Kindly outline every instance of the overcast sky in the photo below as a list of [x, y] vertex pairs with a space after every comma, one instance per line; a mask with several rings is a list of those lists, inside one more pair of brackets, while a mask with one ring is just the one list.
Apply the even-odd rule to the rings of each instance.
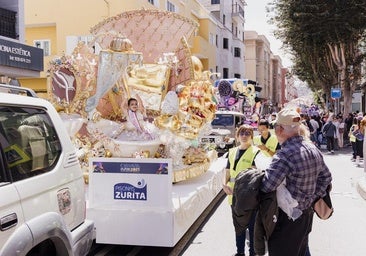
[[271, 2], [271, 0], [246, 0], [247, 6], [245, 6], [245, 19], [246, 21], [245, 26], [245, 30], [255, 30], [259, 34], [266, 36], [270, 43], [272, 52], [276, 55], [278, 55], [281, 57], [283, 66], [286, 67], [291, 67], [291, 62], [288, 56], [286, 56], [284, 52], [280, 49], [282, 45], [282, 42], [278, 40], [273, 36], [273, 32], [275, 29], [275, 27], [268, 24], [267, 23], [268, 18], [266, 16], [265, 6], [266, 6], [268, 2]]

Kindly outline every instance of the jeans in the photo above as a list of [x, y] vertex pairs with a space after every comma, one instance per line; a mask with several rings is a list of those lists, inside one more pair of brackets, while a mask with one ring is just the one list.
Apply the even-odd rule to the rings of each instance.
[[[249, 232], [249, 254], [250, 256], [254, 256], [255, 255], [254, 248], [254, 228], [255, 222], [256, 212], [252, 214], [252, 215], [247, 228]], [[241, 233], [236, 232], [236, 241], [237, 253], [240, 254], [244, 254], [245, 252], [246, 233], [246, 229], [241, 231], [239, 232]], [[234, 226], [235, 228], [235, 223]]]
[[334, 144], [335, 140], [334, 137], [330, 136], [328, 136], [326, 137], [327, 141], [327, 150], [330, 151], [334, 150]]

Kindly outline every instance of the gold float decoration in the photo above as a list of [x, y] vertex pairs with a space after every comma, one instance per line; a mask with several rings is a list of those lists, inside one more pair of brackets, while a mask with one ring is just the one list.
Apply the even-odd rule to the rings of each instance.
[[[190, 48], [187, 41], [198, 28], [198, 24], [194, 21], [176, 13], [159, 10], [133, 10], [107, 19], [98, 24], [91, 29], [93, 38], [89, 45], [82, 43], [78, 44], [71, 56], [66, 56], [50, 61], [49, 76], [48, 96], [59, 112], [76, 113], [88, 118], [88, 122], [98, 122], [103, 119], [120, 122], [125, 119], [121, 106], [129, 97], [140, 96], [149, 118], [153, 118], [154, 123], [161, 132], [161, 136], [170, 137], [156, 151], [144, 149], [141, 141], [142, 148], [134, 153], [135, 157], [168, 157], [173, 158], [174, 175], [173, 182], [177, 182], [195, 177], [205, 172], [214, 159], [203, 151], [196, 155], [189, 154], [189, 150], [185, 151], [192, 140], [196, 139], [202, 128], [214, 118], [216, 106], [213, 100], [211, 73], [203, 70], [202, 64], [199, 59], [191, 55]], [[88, 182], [87, 168], [89, 158], [94, 156], [103, 157], [112, 157], [120, 148], [116, 143], [114, 147], [106, 149], [103, 143], [107, 142], [113, 145], [114, 139], [103, 134], [89, 133], [85, 126], [73, 141], [78, 149], [86, 183]], [[102, 82], [106, 85], [109, 67], [103, 65], [103, 60], [117, 54], [123, 63], [116, 73], [116, 77], [108, 80], [108, 90], [100, 89], [98, 83]], [[161, 106], [167, 94], [173, 92], [177, 100], [177, 112], [168, 114], [161, 112]], [[94, 47], [95, 43], [102, 49], [98, 54], [94, 54]], [[56, 90], [56, 86], [62, 87], [61, 93]], [[122, 61], [125, 56], [129, 61]], [[95, 96], [95, 101], [89, 101]], [[185, 159], [181, 158], [185, 152]]]

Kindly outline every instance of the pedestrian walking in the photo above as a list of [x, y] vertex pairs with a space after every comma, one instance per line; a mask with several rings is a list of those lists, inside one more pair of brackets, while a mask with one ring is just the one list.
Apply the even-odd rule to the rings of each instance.
[[352, 134], [354, 135], [355, 139], [355, 153], [356, 161], [355, 159], [356, 165], [356, 166], [360, 166], [360, 161], [364, 160], [363, 159], [363, 152], [364, 132], [364, 128], [366, 124], [366, 118], [364, 117], [358, 117], [357, 120], [358, 120], [357, 125], [354, 130]]
[[334, 148], [335, 150], [339, 150], [339, 129], [340, 123], [338, 115], [337, 117], [336, 115], [333, 119], [333, 124], [334, 124], [336, 128], [335, 135], [334, 144]]
[[269, 256], [304, 256], [307, 250], [308, 238], [312, 226], [313, 216], [312, 204], [320, 197], [325, 196], [327, 187], [330, 185], [332, 178], [331, 174], [323, 159], [322, 154], [316, 146], [303, 138], [300, 134], [300, 115], [294, 110], [285, 108], [278, 113], [277, 120], [275, 126], [275, 132], [279, 142], [281, 145], [281, 149], [274, 156], [270, 166], [266, 169], [261, 188], [262, 192], [273, 192], [285, 179], [287, 188], [291, 195], [298, 203], [297, 209], [302, 211], [301, 216], [295, 220], [290, 219], [279, 207], [279, 214], [275, 228], [268, 241]]
[[335, 145], [336, 131], [336, 127], [333, 123], [333, 116], [329, 116], [327, 123], [323, 126], [323, 133], [326, 138], [327, 146], [328, 153], [334, 153]]
[[349, 136], [349, 140], [351, 144], [352, 148], [352, 154], [351, 161], [356, 161], [357, 150], [356, 147], [356, 135], [355, 137], [354, 133], [358, 128], [359, 130], [358, 121], [357, 117], [354, 117], [353, 120], [352, 126], [350, 127], [348, 135]]
[[[239, 146], [230, 149], [228, 155], [228, 160], [226, 170], [226, 177], [224, 182], [223, 189], [228, 196], [229, 203], [232, 208], [232, 215], [234, 227], [235, 228], [236, 244], [237, 251], [235, 255], [244, 255], [245, 251], [246, 229], [241, 228], [239, 224], [236, 216], [233, 209], [232, 204], [232, 199], [233, 189], [235, 185], [235, 178], [240, 172], [245, 171], [249, 168], [255, 167], [255, 159], [260, 150], [259, 148], [253, 145], [253, 136], [254, 132], [252, 126], [244, 124], [237, 129], [236, 136], [240, 144]], [[255, 215], [257, 215], [253, 213], [248, 225], [249, 235], [249, 250], [250, 256], [255, 256], [254, 247], [254, 233]]]
[[[318, 146], [319, 145], [318, 138], [318, 133], [319, 125], [317, 121], [315, 120], [315, 116], [311, 116], [310, 120], [309, 121], [309, 127], [310, 135], [310, 139], [314, 144]], [[311, 126], [312, 129], [310, 129]]]
[[338, 117], [339, 120], [338, 133], [339, 134], [338, 141], [339, 148], [343, 148], [344, 146], [344, 140], [345, 126], [345, 122], [343, 120], [342, 116]]

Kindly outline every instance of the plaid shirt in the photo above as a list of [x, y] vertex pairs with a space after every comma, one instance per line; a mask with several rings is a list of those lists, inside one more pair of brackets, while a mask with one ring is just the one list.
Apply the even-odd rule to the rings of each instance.
[[301, 210], [308, 209], [317, 198], [325, 195], [326, 188], [331, 182], [332, 178], [329, 170], [324, 161], [322, 153], [312, 144], [303, 140], [302, 136], [296, 136], [288, 139], [281, 145], [281, 149], [275, 154], [269, 167], [265, 172], [261, 188], [262, 192], [269, 192], [274, 191], [286, 178], [286, 186], [293, 198], [297, 200], [299, 204], [297, 208]]

